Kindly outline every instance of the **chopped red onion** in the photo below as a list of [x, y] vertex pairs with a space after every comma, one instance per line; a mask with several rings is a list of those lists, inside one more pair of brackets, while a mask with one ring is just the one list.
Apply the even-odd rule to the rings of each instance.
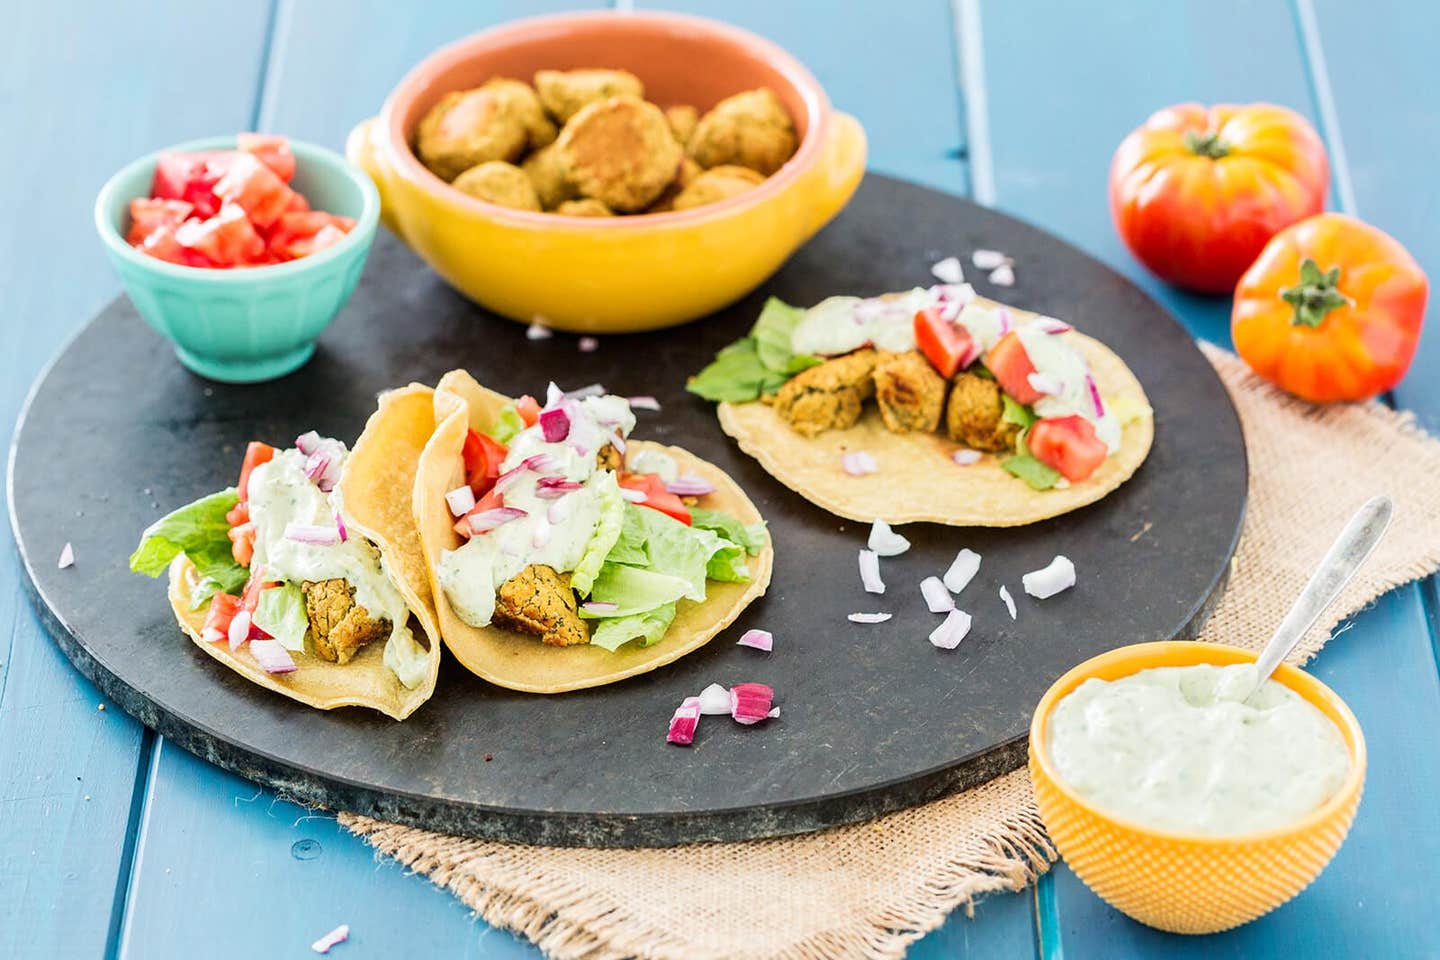
[[1016, 605], [1012, 596], [1005, 585], [1001, 585], [999, 589], [999, 595], [1005, 605], [1012, 620], [1017, 619]]
[[980, 451], [968, 448], [962, 448], [952, 452], [952, 459], [957, 465], [964, 466], [969, 466], [975, 464], [981, 459], [983, 455]]
[[596, 397], [605, 395], [606, 391], [603, 385], [595, 383], [564, 393], [568, 399], [579, 400], [591, 397]]
[[603, 614], [612, 613], [619, 609], [618, 604], [613, 602], [605, 601], [595, 601], [591, 600], [585, 602], [580, 605], [581, 609], [587, 612], [597, 614]]
[[549, 408], [557, 406], [564, 400], [564, 392], [559, 388], [557, 384], [552, 381], [547, 384], [545, 408]]
[[931, 266], [931, 273], [944, 284], [959, 284], [964, 281], [963, 270], [958, 257], [951, 256], [943, 259]]
[[202, 631], [202, 640], [211, 643], [216, 643], [227, 639], [226, 633], [221, 631], [215, 627], [205, 627]]
[[533, 530], [531, 544], [533, 548], [538, 550], [544, 548], [549, 542], [551, 535], [551, 527], [548, 521], [543, 518], [539, 518]]
[[737, 645], [745, 646], [770, 653], [773, 649], [773, 635], [768, 631], [757, 629], [749, 629], [737, 640]]
[[687, 746], [692, 744], [701, 714], [699, 700], [695, 697], [689, 697], [684, 699], [672, 716], [667, 733], [667, 742]]
[[573, 501], [563, 496], [550, 505], [545, 516], [551, 524], [560, 524], [569, 518], [573, 507]]
[[303, 454], [307, 456], [315, 452], [320, 443], [321, 439], [317, 431], [311, 430], [298, 436], [294, 442], [295, 447]]
[[641, 409], [651, 411], [660, 411], [661, 405], [654, 396], [646, 395], [628, 397], [628, 403], [632, 409]]
[[539, 453], [526, 458], [510, 469], [499, 475], [493, 487], [502, 493], [515, 483], [525, 472], [543, 472], [555, 469], [558, 465], [558, 461], [549, 453]]
[[878, 465], [872, 454], [866, 451], [851, 451], [842, 454], [841, 461], [842, 468], [848, 475], [859, 476], [878, 472]]
[[688, 472], [681, 475], [674, 480], [665, 483], [666, 490], [678, 496], [704, 496], [716, 492], [716, 487], [709, 480], [693, 472]]
[[1040, 393], [1051, 396], [1060, 396], [1064, 391], [1064, 384], [1053, 374], [1039, 372], [1033, 372], [1028, 375], [1027, 380], [1031, 388]]
[[240, 610], [233, 617], [228, 628], [227, 635], [229, 648], [232, 652], [237, 650], [250, 639], [251, 615], [248, 610]]
[[989, 282], [995, 286], [1010, 287], [1014, 285], [1015, 281], [1015, 276], [1012, 267], [1008, 264], [1002, 264], [990, 273], [988, 277]]
[[860, 575], [864, 589], [869, 593], [883, 594], [886, 588], [881, 576], [879, 562], [879, 556], [875, 551], [866, 549], [859, 551], [858, 559]]
[[1076, 582], [1076, 574], [1073, 562], [1063, 555], [1058, 555], [1044, 568], [1024, 574], [1022, 581], [1025, 592], [1036, 599], [1046, 599], [1074, 586]]
[[951, 650], [958, 646], [971, 629], [972, 619], [968, 613], [958, 609], [952, 609], [941, 624], [929, 634], [929, 641], [937, 648]]
[[855, 623], [868, 624], [876, 624], [886, 622], [892, 618], [892, 614], [888, 613], [868, 613], [859, 612], [846, 615], [848, 620]]
[[500, 507], [469, 515], [471, 531], [475, 534], [482, 534], [490, 531], [504, 524], [528, 515], [526, 511], [518, 508]]
[[[730, 689], [731, 709], [731, 716], [738, 723], [750, 725], [766, 719], [772, 706], [773, 690], [769, 685], [758, 683], [740, 683]], [[698, 711], [698, 698], [696, 702]]]
[[595, 352], [599, 346], [599, 342], [595, 337], [589, 336], [583, 336], [579, 338], [577, 346], [580, 352], [587, 353]]
[[1098, 386], [1093, 377], [1087, 373], [1086, 378], [1086, 384], [1096, 417], [1099, 418], [1105, 416], [1105, 409]]
[[1012, 262], [1010, 258], [1000, 251], [985, 249], [978, 249], [972, 252], [971, 261], [974, 267], [981, 270], [990, 271]]
[[869, 548], [882, 557], [888, 557], [902, 554], [910, 548], [910, 541], [902, 535], [895, 533], [885, 521], [876, 519], [873, 524], [867, 543]]
[[348, 531], [341, 515], [338, 511], [335, 514], [335, 521], [339, 540], [342, 544], [348, 540]]
[[470, 521], [468, 516], [459, 518], [454, 524], [453, 528], [457, 534], [466, 539], [470, 538], [474, 533], [470, 525]]
[[958, 594], [966, 588], [978, 571], [981, 563], [981, 555], [965, 547], [960, 551], [942, 578], [943, 585], [951, 594]]
[[645, 503], [649, 497], [642, 491], [621, 487], [620, 492], [621, 496], [626, 500], [633, 503], [640, 504]]
[[74, 565], [74, 556], [73, 547], [70, 542], [66, 542], [63, 546], [58, 559], [58, 569], [65, 569]]
[[731, 710], [730, 691], [718, 683], [713, 683], [704, 688], [697, 699], [702, 715], [728, 715]]
[[476, 501], [473, 491], [467, 483], [462, 485], [446, 493], [445, 498], [453, 517], [462, 517], [475, 507]]
[[546, 442], [557, 443], [566, 439], [570, 432], [571, 420], [562, 404], [542, 411], [539, 416], [539, 424]]
[[1047, 316], [1040, 316], [1029, 324], [1033, 328], [1050, 335], [1059, 335], [1073, 331], [1073, 326], [1056, 318]]
[[342, 924], [312, 943], [311, 948], [315, 953], [327, 954], [332, 947], [347, 940], [349, 935], [349, 924]]
[[333, 546], [341, 542], [338, 527], [310, 524], [301, 524], [292, 522], [286, 525], [283, 534], [284, 539], [304, 544], [320, 546]]
[[298, 667], [290, 654], [276, 639], [257, 639], [250, 642], [249, 647], [251, 654], [265, 671], [270, 674], [281, 674], [295, 671]]
[[962, 312], [965, 304], [955, 299], [954, 301], [942, 303], [939, 313], [940, 319], [953, 323], [958, 319]]
[[528, 340], [536, 341], [548, 339], [552, 336], [552, 332], [547, 325], [542, 322], [542, 318], [536, 317], [527, 328], [526, 335]]
[[627, 447], [626, 439], [617, 431], [608, 440], [622, 456], [625, 454]]
[[930, 576], [923, 579], [920, 584], [920, 589], [929, 611], [933, 613], [947, 613], [955, 608], [953, 597], [939, 577]]
[[[966, 369], [981, 357], [983, 351], [982, 344], [979, 338], [972, 337], [965, 353], [961, 358], [961, 369]], [[963, 328], [965, 324], [957, 324]]]
[[580, 490], [583, 485], [578, 482], [568, 480], [563, 477], [542, 477], [538, 482], [535, 492], [536, 498], [555, 500], [563, 497], [568, 493]]
[[1012, 324], [1008, 308], [1001, 307], [997, 312], [998, 320], [999, 324], [998, 329], [999, 336], [1003, 336], [1010, 332], [1012, 328]]

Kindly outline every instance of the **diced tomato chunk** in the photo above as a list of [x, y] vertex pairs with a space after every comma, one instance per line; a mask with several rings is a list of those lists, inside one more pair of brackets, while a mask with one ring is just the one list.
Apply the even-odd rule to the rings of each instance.
[[532, 395], [524, 395], [515, 401], [516, 410], [526, 427], [533, 427], [538, 421], [541, 410], [539, 402]]
[[692, 522], [690, 511], [679, 496], [668, 491], [659, 475], [655, 474], [626, 474], [619, 479], [619, 485], [623, 488], [639, 491], [645, 494], [645, 500], [638, 505], [649, 507], [665, 514], [689, 526]]
[[467, 433], [462, 452], [464, 462], [466, 481], [478, 498], [492, 488], [500, 472], [500, 467], [507, 453], [506, 447], [487, 435], [471, 429]]
[[948, 380], [972, 358], [975, 352], [974, 343], [967, 329], [942, 317], [939, 309], [932, 307], [917, 312], [914, 317], [914, 331], [918, 347], [936, 370]]
[[[252, 441], [247, 445], [237, 485], [239, 503], [244, 504], [248, 499], [248, 483], [251, 474], [256, 467], [273, 459], [277, 451], [274, 447], [259, 441]], [[248, 520], [248, 509], [246, 515]]]
[[[354, 227], [354, 219], [317, 211], [285, 212], [269, 230], [268, 239], [269, 250], [283, 260], [300, 258], [332, 244], [340, 239]], [[319, 237], [330, 228], [323, 242]]]
[[235, 527], [250, 521], [248, 502], [240, 501], [226, 515], [227, 522], [231, 527]]
[[253, 156], [242, 153], [230, 166], [226, 173], [213, 187], [214, 194], [226, 203], [232, 203], [243, 209], [255, 227], [264, 228], [277, 221], [287, 209], [292, 191], [279, 176]]
[[179, 227], [161, 226], [155, 229], [135, 247], [148, 255], [160, 260], [186, 266], [206, 268], [215, 266], [207, 257], [198, 251], [182, 246], [175, 237]]
[[1032, 426], [1028, 438], [1029, 449], [1036, 459], [1055, 470], [1071, 482], [1085, 481], [1108, 457], [1108, 447], [1098, 438], [1093, 423], [1077, 414], [1065, 417], [1041, 419]]
[[240, 599], [240, 608], [252, 613], [257, 609], [260, 593], [265, 589], [280, 585], [281, 581], [266, 579], [264, 569], [260, 570], [253, 570], [251, 576], [242, 592]]
[[253, 558], [254, 547], [256, 535], [256, 528], [253, 522], [248, 521], [231, 527], [227, 534], [232, 544], [232, 554], [235, 560], [240, 566], [248, 568]]
[[185, 201], [179, 200], [144, 198], [134, 198], [129, 205], [130, 225], [126, 237], [127, 242], [136, 246], [143, 244], [146, 238], [161, 227], [175, 227], [189, 217], [193, 210], [193, 205]]
[[154, 198], [182, 200], [193, 204], [197, 217], [206, 218], [213, 216], [219, 211], [221, 204], [213, 189], [241, 153], [234, 151], [221, 150], [179, 154], [163, 154], [157, 160], [151, 193]]
[[193, 219], [188, 220], [176, 229], [175, 239], [181, 246], [199, 253], [218, 266], [254, 265], [265, 253], [265, 243], [241, 207], [227, 202], [221, 206], [219, 213], [202, 221]]
[[237, 137], [237, 146], [240, 151], [253, 155], [283, 181], [288, 184], [294, 176], [296, 166], [295, 157], [289, 146], [288, 139], [282, 136], [251, 133], [239, 133]]
[[1044, 395], [1030, 384], [1029, 378], [1036, 370], [1017, 333], [1012, 331], [1001, 338], [986, 356], [984, 362], [1004, 392], [1021, 404], [1031, 405]]
[[211, 598], [209, 609], [202, 628], [202, 638], [216, 643], [227, 639], [231, 621], [241, 608], [241, 598], [230, 594], [218, 593]]

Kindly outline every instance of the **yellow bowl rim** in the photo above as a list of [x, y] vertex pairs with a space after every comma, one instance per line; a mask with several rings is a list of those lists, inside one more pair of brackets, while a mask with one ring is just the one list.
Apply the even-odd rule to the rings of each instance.
[[1137, 834], [1163, 840], [1210, 847], [1249, 845], [1305, 834], [1332, 817], [1350, 803], [1363, 786], [1366, 767], [1366, 747], [1360, 724], [1343, 699], [1320, 680], [1289, 664], [1282, 663], [1271, 677], [1315, 705], [1322, 701], [1339, 717], [1342, 736], [1347, 739], [1351, 763], [1344, 782], [1326, 801], [1300, 819], [1288, 825], [1245, 833], [1218, 835], [1186, 833], [1159, 829], [1111, 814], [1087, 801], [1074, 791], [1055, 770], [1045, 746], [1044, 730], [1051, 712], [1061, 699], [1101, 670], [1117, 663], [1134, 663], [1131, 674], [1150, 667], [1183, 665], [1169, 662], [1169, 655], [1180, 652], [1187, 665], [1206, 663], [1226, 665], [1257, 660], [1258, 652], [1232, 646], [1202, 641], [1171, 641], [1147, 642], [1120, 647], [1083, 661], [1056, 680], [1041, 698], [1032, 717], [1029, 735], [1029, 760], [1068, 801], [1100, 819]]

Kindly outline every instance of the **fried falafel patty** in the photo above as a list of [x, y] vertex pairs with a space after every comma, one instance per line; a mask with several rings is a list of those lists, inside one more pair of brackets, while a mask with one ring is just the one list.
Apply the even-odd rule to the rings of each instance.
[[1003, 420], [1003, 401], [1001, 389], [995, 381], [971, 372], [963, 372], [956, 377], [946, 406], [945, 425], [950, 438], [973, 449], [991, 452], [1005, 451], [1011, 448], [1019, 429], [1017, 424]]
[[522, 169], [512, 164], [499, 161], [491, 161], [476, 166], [467, 170], [454, 180], [452, 186], [468, 195], [481, 200], [516, 209], [540, 212], [541, 204], [531, 180]]
[[945, 405], [947, 382], [919, 351], [883, 354], [874, 371], [875, 394], [882, 418], [887, 428], [896, 433], [934, 431], [939, 424]]
[[495, 78], [482, 85], [480, 89], [490, 91], [498, 99], [501, 111], [518, 122], [526, 131], [528, 149], [537, 150], [552, 144], [558, 136], [558, 129], [547, 115], [535, 90], [523, 81], [505, 78]]
[[552, 212], [562, 215], [589, 217], [612, 217], [616, 214], [602, 202], [593, 198], [583, 198], [561, 202]]
[[699, 113], [696, 107], [689, 105], [677, 105], [665, 109], [665, 117], [678, 144], [685, 145], [693, 134], [699, 119]]
[[529, 140], [529, 133], [522, 120], [514, 114], [514, 103], [505, 93], [494, 88], [481, 87], [447, 94], [421, 119], [417, 133], [416, 151], [423, 164], [447, 183], [474, 166], [491, 161], [514, 161], [523, 152]]
[[672, 202], [673, 209], [682, 210], [714, 203], [747, 192], [765, 181], [765, 177], [759, 173], [746, 167], [731, 165], [722, 165], [702, 172], [681, 189]]
[[796, 152], [797, 138], [792, 119], [772, 90], [760, 88], [731, 96], [721, 101], [700, 119], [686, 146], [687, 153], [706, 169], [729, 164], [747, 167], [767, 176], [775, 172]]
[[307, 581], [302, 585], [314, 654], [322, 659], [343, 665], [349, 662], [361, 647], [373, 641], [386, 639], [393, 628], [388, 619], [376, 619], [354, 600], [354, 588], [344, 579], [337, 578], [323, 581]]
[[604, 470], [608, 469], [618, 473], [622, 471], [624, 466], [624, 457], [613, 443], [607, 443], [599, 449], [596, 458], [597, 469]]
[[553, 143], [532, 153], [523, 160], [521, 167], [530, 179], [543, 209], [552, 210], [577, 196], [576, 190], [566, 177], [563, 162], [556, 147]]
[[568, 582], [549, 566], [532, 563], [502, 585], [497, 593], [494, 621], [518, 630], [537, 635], [546, 644], [564, 646], [590, 643], [589, 631], [579, 616], [575, 595]]
[[803, 436], [814, 436], [832, 429], [843, 429], [854, 425], [860, 418], [864, 400], [873, 395], [875, 386], [873, 376], [878, 355], [874, 349], [865, 348], [807, 369], [788, 380], [779, 390], [775, 402], [775, 410], [789, 422], [794, 430]]
[[587, 105], [567, 123], [557, 143], [567, 176], [582, 195], [600, 200], [613, 210], [624, 212], [638, 211], [653, 202], [676, 176], [683, 154], [658, 106], [633, 98], [615, 97]]
[[563, 125], [582, 109], [592, 103], [618, 96], [643, 99], [644, 89], [640, 79], [628, 71], [613, 69], [576, 69], [567, 71], [551, 70], [539, 70], [533, 78], [540, 101], [558, 123]]

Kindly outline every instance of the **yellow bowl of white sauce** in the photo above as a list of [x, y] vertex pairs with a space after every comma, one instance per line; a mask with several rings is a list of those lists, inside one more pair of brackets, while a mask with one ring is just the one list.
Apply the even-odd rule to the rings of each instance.
[[1323, 683], [1295, 668], [1283, 664], [1256, 696], [1243, 703], [1256, 653], [1210, 642], [1170, 641], [1126, 646], [1083, 662], [1056, 681], [1039, 702], [1029, 733], [1029, 762], [1038, 808], [1052, 840], [1073, 871], [1103, 900], [1139, 922], [1171, 932], [1199, 934], [1230, 929], [1275, 909], [1306, 887], [1331, 860], [1350, 828], [1362, 794], [1367, 760], [1362, 730], [1345, 703]]

